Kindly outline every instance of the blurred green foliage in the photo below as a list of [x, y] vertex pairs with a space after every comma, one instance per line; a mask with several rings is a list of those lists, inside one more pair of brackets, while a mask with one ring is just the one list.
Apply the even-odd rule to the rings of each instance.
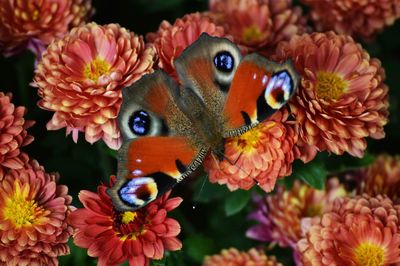
[[[65, 137], [65, 130], [47, 131], [45, 125], [53, 114], [38, 108], [36, 104], [39, 99], [36, 89], [29, 85], [34, 75], [34, 57], [30, 52], [7, 58], [0, 57], [0, 91], [13, 92], [15, 105], [25, 105], [28, 109], [27, 119], [35, 120], [37, 124], [28, 131], [35, 137], [35, 142], [23, 149], [36, 159], [50, 172], [55, 170], [61, 174], [61, 183], [68, 185], [70, 193], [74, 198], [74, 206], [82, 207], [77, 198], [78, 192], [83, 189], [95, 191], [99, 182], [108, 182], [108, 177], [116, 172], [115, 152], [110, 151], [102, 141], [92, 145], [84, 141], [82, 135], [76, 145], [70, 137]], [[184, 244], [183, 250], [178, 252], [168, 252], [162, 261], [154, 261], [152, 265], [199, 265], [205, 255], [219, 252], [223, 248], [227, 248], [233, 246], [244, 250], [261, 244], [245, 237], [245, 231], [253, 223], [245, 218], [252, 208], [249, 203], [252, 193], [258, 190], [230, 192], [225, 186], [213, 185], [200, 177], [191, 179], [176, 187], [174, 194], [184, 198], [182, 205], [172, 213], [182, 226], [180, 237]], [[400, 126], [399, 106], [400, 92], [399, 88], [400, 58], [400, 21], [392, 27], [387, 29], [374, 42], [362, 44], [372, 56], [380, 59], [387, 73], [386, 81], [390, 88], [390, 122], [386, 127], [387, 136], [383, 141], [369, 140], [368, 151], [363, 159], [354, 158], [348, 155], [338, 156], [322, 153], [311, 163], [305, 165], [301, 162], [294, 165], [293, 175], [278, 182], [290, 187], [294, 179], [298, 178], [319, 189], [323, 188], [325, 177], [330, 173], [367, 165], [372, 162], [375, 154], [384, 152], [394, 154], [399, 152]], [[108, 1], [92, 0], [97, 12], [92, 20], [100, 24], [117, 23], [139, 34], [156, 31], [159, 24], [164, 19], [171, 22], [187, 13], [207, 9], [207, 0], [142, 0]], [[96, 265], [96, 260], [88, 257], [85, 250], [77, 247], [71, 242], [71, 255], [60, 258], [60, 265]], [[286, 265], [293, 265], [290, 250], [275, 248], [269, 253], [274, 253]]]

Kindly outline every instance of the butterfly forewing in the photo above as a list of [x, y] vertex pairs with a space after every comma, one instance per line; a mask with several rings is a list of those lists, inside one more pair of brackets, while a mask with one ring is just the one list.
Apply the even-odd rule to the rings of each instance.
[[237, 69], [229, 90], [223, 111], [226, 123], [224, 136], [229, 137], [241, 135], [246, 131], [257, 125], [283, 106], [288, 101], [295, 91], [299, 82], [299, 76], [290, 61], [279, 64], [269, 60], [257, 54], [250, 54], [243, 58]]
[[180, 79], [184, 88], [189, 88], [196, 92], [203, 102], [206, 109], [214, 114], [221, 114], [227, 92], [241, 58], [240, 52], [236, 45], [227, 39], [223, 38], [212, 37], [204, 32], [192, 45], [185, 49], [181, 55], [174, 63]]

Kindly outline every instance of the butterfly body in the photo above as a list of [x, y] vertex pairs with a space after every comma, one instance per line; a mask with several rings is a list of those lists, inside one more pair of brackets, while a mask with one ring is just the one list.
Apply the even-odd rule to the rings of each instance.
[[199, 168], [207, 154], [211, 153], [218, 160], [224, 160], [225, 138], [238, 136], [254, 127], [287, 102], [297, 86], [299, 78], [290, 61], [279, 65], [256, 54], [247, 55], [243, 59], [237, 47], [227, 39], [211, 37], [203, 33], [198, 40], [184, 51], [175, 63], [181, 86], [161, 70], [144, 76], [130, 87], [123, 90], [123, 101], [118, 119], [124, 142], [119, 152], [117, 182], [108, 192], [116, 208], [121, 211], [129, 211], [142, 207], [161, 195]]

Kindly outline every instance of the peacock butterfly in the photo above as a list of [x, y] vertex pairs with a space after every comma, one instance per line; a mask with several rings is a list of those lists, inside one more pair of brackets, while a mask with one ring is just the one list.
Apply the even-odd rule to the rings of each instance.
[[124, 89], [122, 93], [123, 102], [118, 116], [119, 124], [124, 143], [119, 152], [117, 182], [107, 192], [111, 197], [115, 207], [120, 211], [132, 211], [144, 206], [158, 197], [195, 171], [201, 164], [209, 152], [219, 160], [224, 160], [224, 140], [229, 137], [239, 136], [264, 120], [285, 104], [293, 94], [298, 86], [300, 79], [291, 61], [279, 64], [254, 53], [243, 57], [235, 44], [224, 38], [212, 37], [204, 33], [174, 61], [181, 86], [161, 70], [145, 75], [131, 86]]

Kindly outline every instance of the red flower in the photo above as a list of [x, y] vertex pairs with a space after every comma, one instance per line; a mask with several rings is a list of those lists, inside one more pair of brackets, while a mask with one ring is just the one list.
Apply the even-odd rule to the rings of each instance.
[[222, 25], [227, 33], [233, 36], [235, 43], [245, 47], [250, 51], [259, 50], [265, 53], [275, 49], [276, 45], [283, 40], [290, 40], [293, 35], [304, 33], [306, 20], [302, 15], [301, 7], [292, 7], [291, 0], [210, 0], [210, 9], [211, 11], [209, 15], [217, 25]]
[[301, 227], [306, 226], [316, 217], [320, 217], [323, 213], [331, 208], [333, 201], [337, 198], [346, 196], [347, 193], [343, 187], [336, 178], [332, 178], [327, 181], [327, 185], [325, 190], [316, 190], [296, 180], [290, 190], [286, 190], [283, 186], [277, 186], [276, 193], [262, 197], [255, 197], [254, 200], [258, 209], [248, 216], [260, 223], [250, 228], [246, 234], [250, 238], [265, 242], [270, 242], [277, 243], [282, 247], [294, 247], [299, 239], [302, 237], [301, 232]]
[[[69, 220], [72, 226], [76, 228], [74, 236], [74, 243], [78, 246], [88, 249], [88, 255], [94, 257], [98, 257], [98, 265], [118, 265], [128, 260], [130, 265], [140, 266], [141, 265], [149, 265], [149, 259], [162, 259], [165, 250], [179, 250], [182, 246], [181, 242], [176, 238], [180, 231], [180, 224], [175, 220], [167, 217], [167, 213], [175, 208], [181, 203], [182, 199], [177, 197], [168, 199], [170, 192], [165, 193], [163, 196], [144, 207], [134, 212], [130, 211], [124, 212], [115, 211], [111, 200], [106, 192], [107, 186], [101, 184], [98, 188], [97, 194], [89, 191], [80, 191], [79, 198], [85, 207], [76, 210], [69, 216]], [[115, 181], [115, 176], [111, 176], [110, 181], [110, 187]]]
[[326, 150], [336, 154], [347, 152], [353, 156], [362, 157], [367, 145], [365, 137], [380, 139], [385, 135], [383, 126], [387, 123], [388, 113], [388, 87], [384, 84], [385, 74], [378, 59], [370, 57], [366, 51], [350, 37], [330, 32], [326, 33], [315, 33], [296, 36], [287, 42], [280, 42], [273, 58], [278, 61], [291, 58], [302, 79], [297, 92], [290, 102], [291, 111], [299, 126], [299, 134], [302, 141], [311, 145], [322, 151]]
[[381, 154], [376, 158], [375, 162], [367, 167], [363, 168], [347, 173], [346, 177], [357, 184], [357, 195], [367, 194], [371, 196], [385, 195], [397, 204], [400, 202], [400, 156], [391, 156], [387, 154]]
[[0, 183], [0, 261], [1, 265], [33, 265], [54, 266], [58, 265], [57, 257], [63, 255], [69, 254], [69, 248], [67, 242], [72, 234], [73, 228], [67, 224], [67, 216], [73, 208], [71, 205], [72, 198], [68, 194], [68, 188], [63, 185], [57, 185], [58, 174], [48, 174], [44, 170], [35, 160], [28, 162], [21, 170], [10, 169], [6, 170], [4, 178]]
[[54, 130], [67, 127], [67, 134], [71, 133], [75, 142], [77, 141], [79, 132], [83, 131], [88, 142], [93, 143], [101, 139], [112, 149], [118, 149], [122, 141], [116, 119], [122, 100], [121, 89], [130, 85], [137, 80], [144, 74], [152, 72], [155, 52], [151, 47], [146, 46], [141, 36], [132, 33], [116, 24], [112, 24], [101, 26], [94, 23], [90, 23], [73, 29], [67, 36], [52, 43], [43, 54], [42, 58], [37, 68], [33, 85], [39, 88], [39, 95], [43, 98], [38, 104], [41, 108], [55, 112], [52, 118], [47, 125], [47, 129]]
[[84, 24], [94, 12], [91, 4], [91, 0], [31, 0], [27, 1], [7, 0], [2, 0], [0, 3], [0, 53], [7, 55], [11, 55], [27, 47], [34, 52], [40, 52], [47, 45], [57, 38], [61, 38], [73, 27]]
[[298, 137], [293, 123], [288, 120], [289, 115], [287, 110], [283, 108], [272, 117], [249, 131], [238, 137], [228, 138], [225, 143], [225, 156], [230, 160], [224, 160], [219, 162], [211, 157], [206, 158], [205, 167], [209, 172], [209, 176], [210, 182], [222, 184], [226, 184], [230, 190], [235, 190], [239, 188], [247, 190], [251, 188], [256, 182], [265, 191], [270, 192], [274, 187], [277, 179], [290, 175], [292, 170], [292, 164], [295, 158], [301, 158], [306, 161], [315, 156], [315, 150], [309, 151], [296, 146]]
[[393, 24], [400, 16], [400, 2], [397, 0], [382, 0], [378, 1], [374, 0], [337, 0], [333, 1], [329, 0], [302, 0], [302, 2], [310, 8], [311, 18], [314, 22], [318, 31], [322, 31], [333, 30], [339, 33], [360, 37], [368, 40], [373, 38], [378, 33], [384, 30], [384, 28]]
[[220, 254], [216, 254], [211, 256], [206, 256], [202, 266], [282, 266], [282, 263], [278, 262], [274, 256], [267, 256], [263, 251], [253, 248], [246, 252], [237, 250], [236, 248], [223, 249]]
[[341, 198], [336, 200], [333, 205], [332, 210], [323, 214], [321, 218], [313, 221], [313, 225], [307, 230], [306, 237], [299, 241], [297, 245], [303, 265], [308, 266], [314, 265], [323, 266], [339, 266], [346, 265], [359, 266], [372, 265], [370, 266], [396, 265], [400, 265], [400, 205], [394, 205], [392, 201], [386, 197], [379, 196], [374, 198], [365, 194], [355, 198]]
[[27, 145], [33, 141], [33, 137], [27, 134], [26, 129], [30, 127], [34, 124], [34, 121], [26, 121], [23, 116], [26, 114], [26, 108], [22, 106], [16, 107], [11, 102], [12, 97], [11, 93], [7, 94], [0, 92], [0, 181], [4, 173], [2, 168], [21, 169], [24, 165], [24, 155], [20, 152], [20, 148]]

